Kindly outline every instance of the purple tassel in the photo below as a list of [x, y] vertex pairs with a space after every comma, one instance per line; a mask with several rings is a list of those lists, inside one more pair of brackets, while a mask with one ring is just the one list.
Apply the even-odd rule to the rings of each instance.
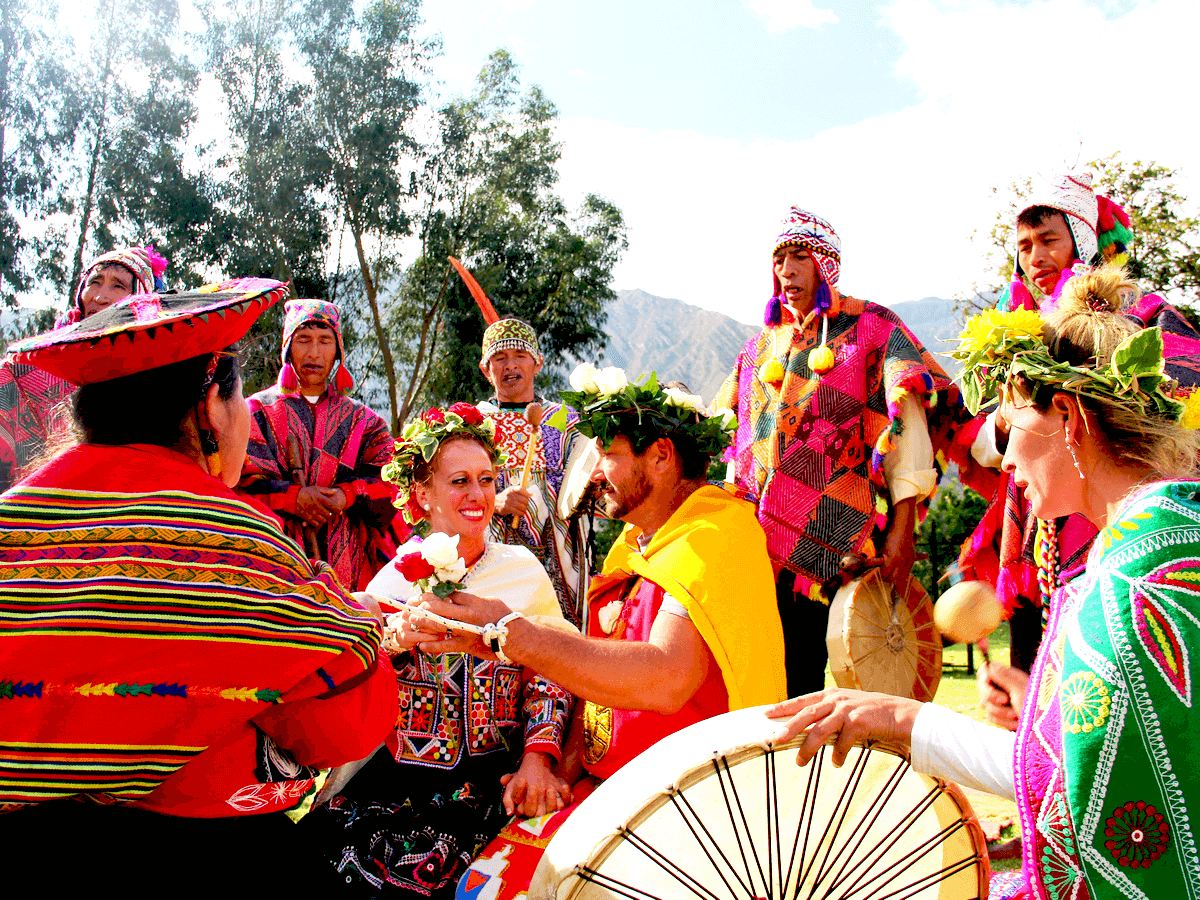
[[773, 295], [767, 305], [764, 314], [764, 325], [769, 326], [775, 326], [780, 324], [782, 320], [782, 308], [781, 301], [778, 295]]
[[819, 314], [825, 314], [830, 309], [832, 302], [832, 297], [830, 289], [826, 283], [822, 281], [817, 288], [815, 298], [815, 303], [816, 309]]

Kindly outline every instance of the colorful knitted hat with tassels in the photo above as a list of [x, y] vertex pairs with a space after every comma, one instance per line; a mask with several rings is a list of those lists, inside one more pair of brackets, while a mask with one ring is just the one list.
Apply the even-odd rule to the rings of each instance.
[[[1051, 298], [1051, 305], [1070, 278], [1094, 265], [1107, 262], [1123, 267], [1128, 261], [1128, 247], [1133, 237], [1130, 218], [1123, 208], [1105, 196], [1097, 195], [1092, 188], [1091, 172], [1061, 174], [1043, 178], [1018, 211], [1018, 216], [1033, 207], [1048, 207], [1062, 213], [1074, 240], [1077, 263], [1064, 273]], [[1011, 282], [996, 307], [1002, 309], [1040, 309], [1044, 295], [1030, 285], [1026, 285], [1018, 257], [1014, 253], [1014, 268]]]
[[89, 278], [97, 268], [107, 265], [117, 264], [129, 270], [133, 276], [132, 294], [147, 294], [166, 291], [166, 284], [162, 277], [168, 266], [168, 260], [157, 253], [153, 245], [144, 247], [127, 247], [109, 251], [93, 259], [83, 271], [70, 307], [56, 319], [55, 327], [60, 328], [80, 321], [83, 317], [83, 294]]
[[[772, 248], [772, 255], [783, 246], [801, 246], [811, 254], [819, 272], [822, 282], [817, 291], [816, 306], [818, 312], [823, 313], [828, 310], [832, 302], [831, 289], [836, 287], [840, 271], [840, 239], [829, 221], [793, 205], [781, 224], [780, 232]], [[764, 315], [764, 324], [769, 326], [778, 325], [782, 319], [782, 286], [776, 276], [772, 265], [773, 292]]]
[[340, 321], [341, 315], [339, 307], [325, 300], [301, 298], [287, 301], [285, 305], [281, 355], [281, 368], [276, 385], [283, 395], [297, 395], [300, 391], [300, 381], [290, 361], [291, 344], [296, 331], [306, 325], [322, 325], [334, 331], [337, 347], [337, 357], [331, 375], [330, 392], [343, 395], [353, 389], [355, 381], [344, 365], [345, 353]]

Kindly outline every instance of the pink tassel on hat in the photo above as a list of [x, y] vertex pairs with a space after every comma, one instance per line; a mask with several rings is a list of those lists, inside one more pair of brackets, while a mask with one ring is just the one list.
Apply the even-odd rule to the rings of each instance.
[[169, 264], [166, 258], [158, 254], [153, 245], [149, 245], [143, 248], [152, 272], [155, 277], [161, 277], [165, 272]]
[[281, 367], [278, 379], [278, 386], [282, 393], [289, 394], [294, 394], [298, 392], [300, 388], [300, 383], [297, 375], [292, 365], [288, 362]]

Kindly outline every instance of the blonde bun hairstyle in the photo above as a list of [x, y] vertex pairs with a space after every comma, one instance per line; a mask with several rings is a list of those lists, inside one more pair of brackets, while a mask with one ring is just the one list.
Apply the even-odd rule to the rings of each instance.
[[[1056, 306], [1046, 317], [1045, 336], [1052, 357], [1080, 368], [1100, 369], [1108, 366], [1118, 345], [1141, 326], [1120, 311], [1128, 308], [1139, 298], [1139, 292], [1122, 267], [1105, 264], [1068, 281]], [[1120, 401], [1063, 391], [1077, 400], [1090, 419], [1090, 431], [1107, 453], [1120, 465], [1148, 469], [1159, 478], [1181, 478], [1195, 475], [1200, 454], [1200, 439], [1197, 432], [1183, 428], [1179, 423]], [[1035, 405], [1044, 412], [1056, 391], [1047, 386], [1026, 386]]]

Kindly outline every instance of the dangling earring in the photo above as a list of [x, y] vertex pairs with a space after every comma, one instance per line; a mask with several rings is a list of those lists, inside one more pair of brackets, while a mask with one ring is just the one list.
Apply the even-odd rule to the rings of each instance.
[[1073, 460], [1074, 466], [1081, 480], [1085, 478], [1085, 476], [1075, 449], [1073, 445], [1068, 442], [1067, 445]]
[[207, 467], [210, 475], [215, 478], [220, 478], [222, 470], [221, 461], [219, 453], [219, 444], [214, 434], [209, 429], [201, 429], [199, 435], [202, 453], [204, 454]]

